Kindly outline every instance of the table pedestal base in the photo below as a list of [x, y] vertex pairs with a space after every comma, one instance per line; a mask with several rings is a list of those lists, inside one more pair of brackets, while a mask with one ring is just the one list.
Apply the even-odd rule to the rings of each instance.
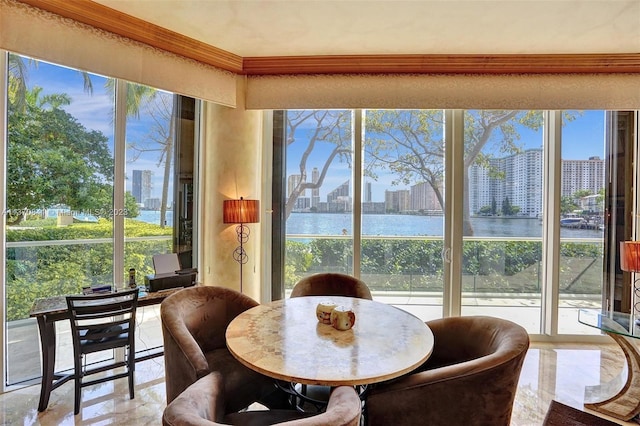
[[626, 359], [626, 368], [622, 371], [620, 375], [609, 382], [601, 385], [585, 387], [585, 400], [584, 407], [605, 414], [618, 419], [628, 421], [640, 414], [640, 353], [633, 340], [635, 340], [619, 334], [606, 332], [621, 347]]
[[303, 385], [289, 382], [280, 381], [276, 381], [276, 386], [282, 391], [289, 395], [289, 401], [292, 407], [301, 412], [308, 412], [309, 405], [314, 407], [315, 411], [313, 412], [321, 412], [325, 410], [329, 400], [330, 387], [323, 387], [325, 391], [323, 395], [318, 395], [318, 393], [310, 394], [309, 395], [307, 385]]

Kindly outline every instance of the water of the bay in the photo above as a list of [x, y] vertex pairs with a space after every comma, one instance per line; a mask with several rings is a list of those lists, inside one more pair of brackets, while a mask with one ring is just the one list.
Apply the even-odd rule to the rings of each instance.
[[[140, 210], [138, 215], [135, 219], [137, 220], [155, 224], [158, 225], [160, 224], [160, 210]], [[173, 211], [167, 210], [166, 212], [165, 225], [173, 225]]]
[[[444, 216], [393, 215], [389, 214], [367, 214], [362, 216], [362, 234], [370, 236], [442, 236], [444, 227]], [[286, 223], [286, 233], [297, 235], [352, 235], [352, 218], [350, 214], [312, 213], [291, 213]], [[476, 237], [509, 237], [540, 238], [542, 234], [542, 224], [540, 220], [528, 218], [475, 217], [470, 220]], [[603, 237], [603, 231], [598, 229], [583, 229], [561, 228], [561, 238], [578, 238], [599, 239]]]
[[[161, 214], [159, 210], [139, 210], [139, 215], [133, 219], [140, 221], [159, 225]], [[87, 221], [97, 221], [99, 219], [95, 216], [83, 211], [74, 212], [73, 213], [74, 218]], [[47, 217], [52, 218], [56, 218], [59, 213], [70, 213], [69, 209], [53, 209], [47, 209]], [[165, 225], [173, 225], [173, 210], [166, 210]]]

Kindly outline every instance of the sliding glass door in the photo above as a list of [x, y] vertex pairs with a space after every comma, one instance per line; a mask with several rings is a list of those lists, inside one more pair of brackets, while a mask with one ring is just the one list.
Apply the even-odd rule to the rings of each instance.
[[466, 110], [464, 114], [464, 153], [463, 168], [465, 173], [463, 198], [462, 315], [488, 315], [502, 317], [519, 323], [532, 333], [540, 333], [543, 246], [542, 248], [542, 223], [544, 199], [543, 180], [543, 164], [545, 144], [543, 136], [543, 114], [538, 111], [488, 110]]
[[362, 227], [361, 256], [361, 277], [374, 292], [376, 300], [401, 306], [424, 320], [442, 317], [443, 302], [444, 264], [442, 255], [444, 246], [445, 160], [444, 120], [443, 110], [365, 110], [363, 114], [363, 144], [361, 213]]
[[[599, 110], [594, 111], [566, 111], [562, 128], [561, 171], [562, 179], [561, 198], [559, 279], [558, 334], [594, 334], [598, 331], [575, 322], [579, 308], [602, 308], [604, 304], [603, 292], [605, 287], [604, 277], [605, 247], [605, 165], [606, 137], [605, 128], [606, 112]], [[615, 246], [613, 253], [618, 252]]]
[[[576, 312], [581, 307], [602, 307], [604, 243], [604, 111], [566, 111], [557, 113], [532, 110], [467, 110], [454, 112], [437, 110], [358, 110], [350, 111], [284, 111], [288, 127], [299, 133], [286, 133], [287, 207], [295, 210], [300, 223], [286, 221], [285, 281], [289, 289], [300, 275], [323, 271], [349, 272], [363, 279], [371, 288], [376, 300], [394, 304], [426, 320], [449, 315], [490, 315], [506, 318], [521, 324], [532, 334], [593, 334], [579, 326]], [[291, 117], [324, 117], [333, 114], [353, 118], [353, 126], [334, 124], [333, 131], [346, 137], [339, 129], [352, 129], [353, 149], [346, 145], [343, 158], [337, 155], [332, 159], [333, 174], [307, 167], [308, 175], [299, 167], [319, 142], [311, 143], [311, 136], [321, 140], [318, 125], [307, 126], [306, 150], [293, 150], [303, 125], [292, 126]], [[323, 217], [333, 227], [327, 236], [310, 232]], [[340, 176], [326, 191], [314, 184], [333, 175]], [[307, 187], [308, 194], [290, 189]], [[559, 240], [557, 253], [552, 243]]]

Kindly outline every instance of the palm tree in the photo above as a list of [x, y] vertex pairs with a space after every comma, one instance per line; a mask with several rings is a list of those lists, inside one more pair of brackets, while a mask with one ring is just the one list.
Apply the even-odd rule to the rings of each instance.
[[[130, 161], [135, 161], [141, 153], [154, 151], [159, 152], [158, 166], [163, 165], [163, 185], [161, 194], [160, 213], [160, 226], [165, 227], [168, 198], [168, 194], [174, 144], [174, 131], [175, 127], [174, 112], [175, 105], [173, 101], [173, 96], [158, 96], [158, 91], [152, 87], [128, 82], [126, 108], [127, 117], [139, 118], [142, 109], [147, 108], [155, 123], [148, 137], [157, 145], [150, 147], [142, 146], [133, 142], [127, 147], [137, 152]], [[106, 82], [111, 89], [109, 93], [113, 93], [114, 80], [110, 79]], [[163, 123], [169, 123], [169, 128], [164, 128]]]
[[[29, 67], [37, 67], [38, 63], [36, 60], [9, 53], [8, 58], [8, 101], [14, 111], [15, 110], [23, 112], [26, 106], [28, 71]], [[93, 94], [93, 85], [89, 74], [85, 71], [78, 71], [81, 75], [85, 92]]]

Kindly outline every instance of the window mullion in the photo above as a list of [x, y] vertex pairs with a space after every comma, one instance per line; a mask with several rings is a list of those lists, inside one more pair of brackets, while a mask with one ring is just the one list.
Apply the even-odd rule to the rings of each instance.
[[445, 146], [445, 184], [444, 245], [443, 260], [444, 264], [443, 289], [443, 317], [456, 316], [461, 315], [462, 264], [463, 242], [462, 238], [463, 226], [462, 222], [464, 205], [463, 201], [464, 185], [464, 110], [446, 110], [444, 134]]
[[126, 172], [125, 168], [126, 154], [126, 123], [127, 101], [127, 82], [120, 80], [116, 80], [115, 87], [115, 109], [114, 120], [115, 124], [114, 147], [114, 175], [113, 198], [113, 278], [115, 287], [123, 287], [123, 283], [125, 266], [124, 265], [124, 215], [115, 213], [124, 211], [125, 203], [125, 180]]
[[543, 209], [542, 272], [541, 301], [542, 305], [541, 316], [541, 333], [549, 335], [557, 335], [558, 325], [559, 281], [560, 235], [561, 181], [561, 148], [562, 120], [561, 111], [543, 111], [544, 121], [543, 186], [545, 205]]
[[362, 231], [361, 227], [362, 221], [362, 169], [363, 145], [362, 141], [363, 137], [363, 110], [358, 109], [354, 110], [353, 125], [353, 165], [352, 175], [353, 187], [353, 248], [353, 275], [359, 278], [361, 275], [361, 260], [362, 238]]
[[[8, 86], [7, 88], [8, 78], [8, 52], [0, 49], [0, 101], [2, 105], [0, 117], [0, 186], [3, 190], [4, 196], [0, 198], [0, 207], [3, 213], [2, 218], [4, 224], [6, 221], [6, 214], [7, 210], [6, 199], [6, 176], [7, 154], [7, 116]], [[6, 354], [7, 348], [6, 327], [2, 327], [0, 331], [0, 341], [4, 343], [0, 352], [0, 371], [4, 372], [2, 384], [0, 388], [1, 394], [6, 391], [7, 382], [6, 378], [8, 375], [7, 369]], [[3, 324], [7, 324], [6, 305], [6, 288], [7, 284], [6, 277], [6, 273], [2, 273], [2, 285], [0, 288], [0, 292], [3, 302], [0, 308], [0, 315], [3, 321]], [[6, 271], [6, 226], [1, 226], [0, 248], [5, 255], [2, 258], [2, 271]]]

